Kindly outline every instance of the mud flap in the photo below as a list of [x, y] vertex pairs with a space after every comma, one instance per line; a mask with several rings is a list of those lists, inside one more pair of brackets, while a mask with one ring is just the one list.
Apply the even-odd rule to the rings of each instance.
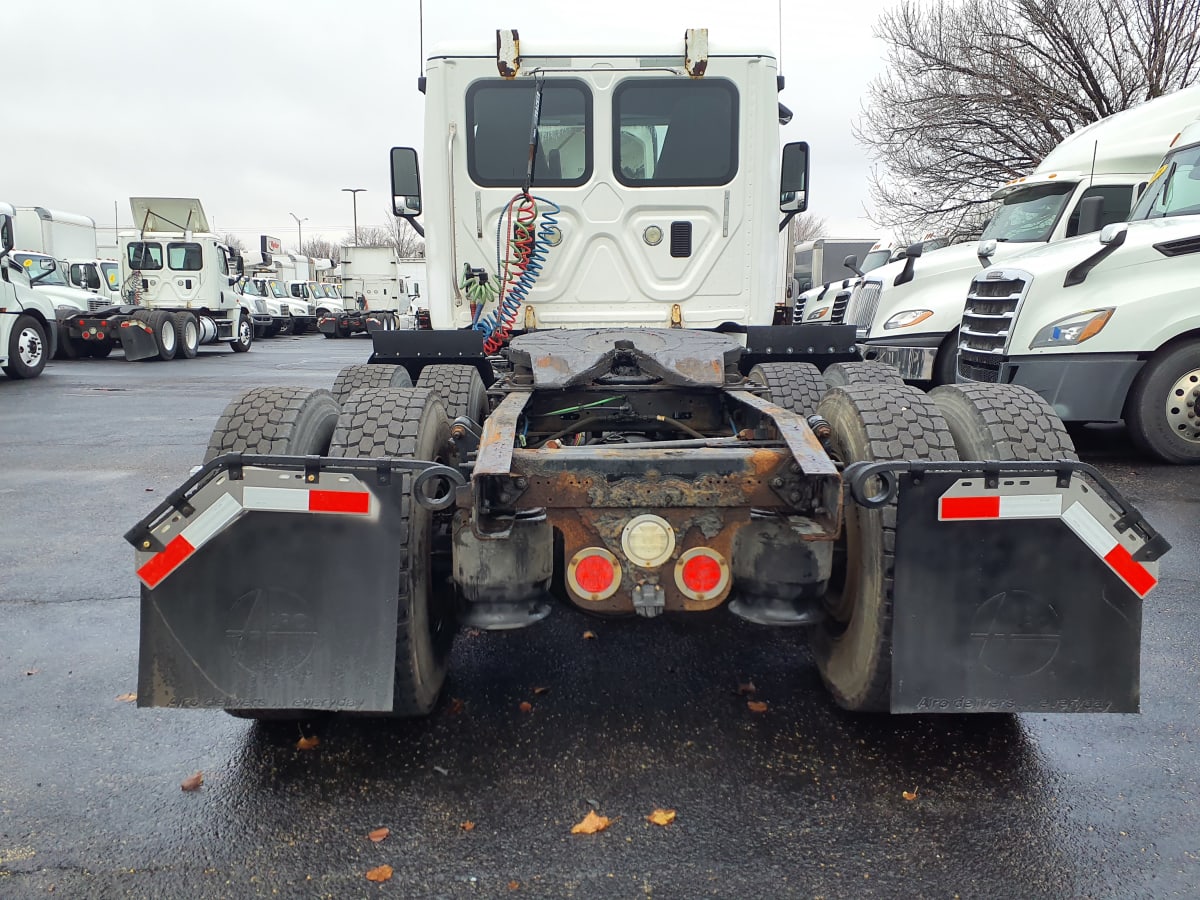
[[303, 468], [233, 466], [210, 464], [126, 536], [137, 549], [137, 572], [142, 584], [138, 706], [390, 711], [393, 699], [399, 572], [396, 549], [406, 538], [406, 521], [401, 514], [405, 479], [391, 474], [383, 460], [378, 471], [313, 459]]
[[1142, 600], [1157, 582], [1157, 559], [1168, 547], [1091, 467], [1065, 462], [1055, 474], [1033, 474], [1039, 464], [993, 465], [969, 478], [969, 464], [936, 464], [959, 471], [937, 472], [918, 468], [899, 472], [894, 580], [891, 712], [1135, 712], [1139, 711]]
[[115, 329], [115, 334], [119, 338], [126, 360], [133, 361], [154, 358], [160, 354], [152, 331], [147, 330], [137, 321], [132, 319], [122, 323], [119, 327]]

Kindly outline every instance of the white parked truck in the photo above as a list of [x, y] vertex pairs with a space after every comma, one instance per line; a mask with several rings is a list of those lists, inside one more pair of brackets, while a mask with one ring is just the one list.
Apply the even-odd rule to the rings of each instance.
[[94, 220], [87, 216], [39, 207], [23, 207], [16, 210], [15, 240], [18, 250], [40, 253], [56, 260], [65, 275], [64, 286], [87, 291], [97, 296], [89, 299], [76, 295], [65, 295], [70, 306], [81, 306], [85, 309], [109, 305], [119, 301], [119, 268], [116, 259], [98, 259], [97, 235]]
[[226, 341], [235, 352], [248, 352], [254, 337], [254, 315], [270, 319], [236, 288], [244, 268], [241, 256], [211, 232], [201, 202], [193, 198], [133, 197], [129, 202], [138, 231], [120, 235], [122, 297], [125, 304], [59, 318], [65, 335], [93, 355], [104, 356], [119, 344], [128, 360], [193, 358], [201, 344]]
[[358, 333], [402, 327], [401, 317], [408, 314], [410, 303], [407, 286], [399, 273], [400, 261], [392, 247], [348, 247], [343, 248], [340, 269], [343, 309], [339, 312], [330, 312], [318, 320], [318, 328], [328, 338], [342, 338]]
[[1124, 220], [1171, 140], [1200, 114], [1200, 84], [1113, 115], [1077, 131], [1055, 148], [1031, 174], [1007, 183], [992, 195], [1000, 204], [978, 243], [964, 243], [926, 254], [914, 247], [911, 257], [868, 274], [850, 298], [844, 320], [858, 327], [863, 357], [894, 365], [907, 380], [953, 383], [963, 298], [974, 274], [989, 263], [999, 263], [1036, 246], [1098, 231], [1102, 226]]
[[[1037, 394], [1010, 385], [944, 386], [928, 396], [876, 364], [829, 364], [854, 338], [848, 326], [771, 326], [783, 276], [779, 216], [805, 209], [807, 146], [779, 147], [777, 63], [769, 49], [709, 43], [706, 30], [693, 29], [681, 40], [610, 49], [520, 41], [515, 31], [498, 32], [495, 42], [441, 48], [427, 61], [424, 183], [412, 148], [392, 150], [394, 210], [425, 213], [431, 330], [374, 332], [372, 362], [343, 369], [332, 390], [257, 387], [234, 398], [216, 424], [201, 468], [128, 533], [142, 590], [139, 705], [224, 708], [240, 716], [279, 718], [325, 709], [417, 717], [436, 709], [459, 624], [495, 630], [531, 626], [564, 605], [602, 616], [680, 615], [717, 609], [763, 626], [794, 626], [836, 701], [847, 709], [903, 712], [1136, 711], [1142, 598], [1153, 589], [1165, 543], [1095, 471], [1075, 460], [1064, 428]], [[989, 415], [1012, 424], [1012, 433], [989, 428]], [[245, 546], [280, 549], [248, 557]], [[1023, 441], [1035, 424], [1045, 439]]]
[[995, 264], [977, 275], [970, 286], [962, 322], [958, 367], [961, 379], [1027, 386], [1042, 395], [1065, 421], [1114, 422], [1123, 419], [1138, 446], [1166, 462], [1200, 463], [1200, 276], [1200, 122], [1183, 130], [1133, 211], [1129, 222], [1109, 225], [1097, 235], [1076, 238]]
[[31, 288], [27, 268], [13, 260], [15, 209], [9, 204], [0, 202], [0, 367], [11, 379], [27, 379], [39, 376], [56, 348], [57, 326], [54, 305], [49, 298]]

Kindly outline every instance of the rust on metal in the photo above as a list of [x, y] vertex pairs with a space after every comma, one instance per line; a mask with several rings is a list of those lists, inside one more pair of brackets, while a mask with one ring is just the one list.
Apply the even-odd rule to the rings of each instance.
[[497, 66], [500, 76], [507, 79], [512, 79], [517, 76], [520, 66], [520, 49], [519, 35], [517, 29], [504, 29], [496, 31], [497, 58]]
[[520, 416], [531, 396], [530, 392], [513, 392], [508, 394], [484, 423], [474, 473], [476, 475], [506, 475], [510, 469], [517, 425]]
[[748, 391], [737, 390], [728, 392], [732, 399], [754, 409], [773, 421], [780, 434], [806, 475], [837, 475], [836, 467], [805, 420], [797, 414], [771, 403]]

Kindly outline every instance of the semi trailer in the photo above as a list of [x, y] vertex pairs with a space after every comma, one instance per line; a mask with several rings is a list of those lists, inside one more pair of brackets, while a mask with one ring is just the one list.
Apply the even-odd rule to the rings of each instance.
[[[779, 150], [778, 66], [770, 50], [709, 43], [706, 29], [690, 29], [682, 42], [612, 50], [521, 42], [516, 31], [497, 32], [495, 43], [439, 47], [426, 63], [426, 150], [392, 149], [393, 209], [423, 228], [429, 253], [426, 291], [432, 330], [375, 332], [369, 361], [342, 370], [331, 390], [291, 387], [252, 388], [232, 400], [216, 424], [199, 469], [127, 532], [142, 593], [138, 705], [220, 709], [249, 718], [299, 718], [318, 710], [419, 717], [437, 707], [457, 628], [509, 629], [533, 626], [565, 604], [601, 616], [672, 616], [719, 609], [756, 625], [794, 629], [797, 671], [805, 666], [804, 641], [835, 702], [850, 710], [905, 712], [1130, 712], [1138, 710], [1141, 604], [1154, 588], [1167, 542], [1096, 470], [1078, 461], [1062, 424], [1037, 393], [1013, 385], [944, 386], [926, 395], [884, 366], [855, 362], [853, 326], [771, 326], [781, 280], [779, 218], [806, 208], [809, 147], [795, 142]], [[277, 548], [269, 559], [244, 555], [246, 545]]]

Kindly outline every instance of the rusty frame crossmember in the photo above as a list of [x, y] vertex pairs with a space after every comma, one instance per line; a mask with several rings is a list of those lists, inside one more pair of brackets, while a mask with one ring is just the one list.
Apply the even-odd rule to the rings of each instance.
[[[505, 540], [518, 511], [544, 509], [552, 526], [561, 534], [565, 559], [584, 547], [602, 546], [621, 557], [621, 530], [632, 517], [650, 512], [668, 521], [680, 539], [680, 551], [703, 545], [733, 560], [739, 533], [754, 519], [783, 518], [806, 541], [833, 541], [839, 533], [842, 513], [841, 476], [805, 419], [746, 390], [719, 391], [759, 424], [737, 436], [625, 444], [520, 448], [518, 425], [537, 391], [513, 390], [506, 395], [484, 424], [468, 497], [464, 494], [459, 504], [473, 512], [472, 529], [481, 539]], [[701, 600], [690, 599], [677, 589], [667, 571], [638, 570], [636, 579], [663, 587], [667, 610], [711, 609], [724, 601], [730, 590]], [[588, 604], [598, 612], [619, 613], [633, 610], [628, 592]]]

